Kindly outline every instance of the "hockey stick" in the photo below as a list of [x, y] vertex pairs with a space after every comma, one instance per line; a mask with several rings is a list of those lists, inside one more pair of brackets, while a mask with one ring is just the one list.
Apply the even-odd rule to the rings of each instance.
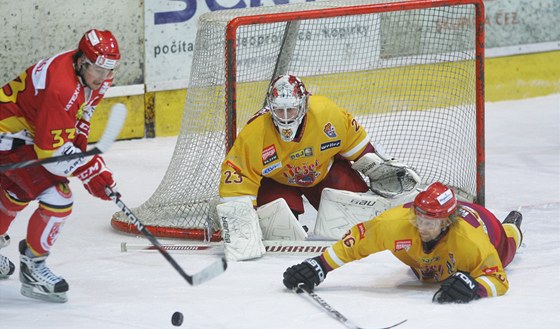
[[[304, 284], [300, 284], [292, 290], [298, 295], [302, 296], [308, 296], [312, 298], [312, 300], [331, 316], [340, 322], [346, 327], [350, 329], [365, 329], [358, 326], [352, 322], [326, 302], [319, 296], [314, 292], [306, 288]], [[381, 329], [388, 329], [393, 328], [407, 321], [406, 319], [391, 326], [380, 328]]]
[[188, 283], [194, 286], [209, 280], [223, 273], [227, 267], [227, 262], [223, 257], [196, 273], [192, 275], [187, 274], [161, 244], [156, 238], [138, 219], [133, 213], [130, 208], [128, 208], [120, 198], [120, 194], [115, 192], [108, 188], [106, 188], [107, 194], [120, 209], [128, 218], [138, 231], [142, 233], [171, 265]]
[[[310, 255], [315, 256], [323, 252], [332, 245], [336, 241], [300, 241], [278, 240], [262, 240], [267, 254], [285, 254], [302, 256], [303, 255]], [[219, 251], [223, 252], [223, 243], [215, 243], [213, 244], [169, 244], [161, 245], [162, 248], [168, 251], [174, 251], [191, 252], [195, 253], [200, 252], [206, 252]], [[158, 249], [151, 245], [130, 244], [126, 242], [121, 242], [121, 252], [136, 251], [154, 251]]]
[[65, 154], [48, 158], [27, 160], [20, 162], [0, 165], [0, 172], [3, 172], [16, 169], [28, 167], [32, 167], [55, 162], [66, 161], [93, 155], [100, 154], [106, 152], [119, 135], [127, 115], [127, 110], [124, 104], [118, 103], [111, 107], [111, 111], [106, 128], [102, 136], [92, 149], [82, 153]]

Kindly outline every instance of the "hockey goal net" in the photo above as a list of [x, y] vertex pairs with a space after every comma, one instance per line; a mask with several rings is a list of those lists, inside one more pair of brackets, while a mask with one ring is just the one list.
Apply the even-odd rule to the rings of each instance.
[[[483, 78], [484, 9], [482, 0], [352, 1], [326, 1], [222, 11], [202, 15], [199, 21], [192, 69], [181, 129], [173, 156], [163, 180], [150, 198], [133, 211], [156, 236], [195, 239], [203, 239], [205, 228], [216, 227], [215, 208], [217, 204], [221, 162], [235, 139], [237, 133], [252, 115], [262, 108], [269, 83], [278, 74], [290, 73], [301, 77], [311, 93], [328, 96], [351, 113], [367, 130], [372, 141], [383, 145], [387, 153], [415, 168], [425, 183], [440, 181], [479, 203], [484, 204], [484, 111]], [[118, 230], [135, 233], [135, 229], [122, 213], [115, 213], [111, 225]], [[219, 239], [219, 234], [213, 234], [213, 240]]]

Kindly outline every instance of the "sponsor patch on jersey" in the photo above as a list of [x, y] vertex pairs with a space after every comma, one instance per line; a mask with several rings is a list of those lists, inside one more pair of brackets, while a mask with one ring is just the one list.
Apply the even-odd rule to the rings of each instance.
[[303, 186], [308, 186], [314, 183], [316, 179], [320, 174], [320, 172], [317, 172], [316, 169], [319, 165], [318, 159], [311, 163], [304, 162], [297, 166], [292, 165], [288, 163], [285, 167], [288, 170], [283, 172], [284, 177], [286, 177], [289, 184], [293, 184]]
[[312, 147], [308, 147], [301, 150], [299, 150], [290, 154], [290, 158], [293, 160], [299, 159], [300, 158], [313, 156], [313, 149]]
[[262, 170], [262, 174], [263, 176], [267, 175], [273, 171], [282, 167], [282, 163], [280, 162], [278, 162], [266, 167]]
[[492, 267], [488, 267], [483, 269], [482, 272], [483, 272], [487, 275], [488, 275], [498, 272], [498, 266], [494, 266]]
[[323, 143], [321, 144], [320, 151], [324, 151], [331, 148], [340, 147], [341, 145], [341, 140], [337, 140], [335, 141]]
[[81, 89], [82, 88], [80, 82], [78, 82], [74, 91], [73, 94], [68, 102], [65, 107], [65, 110], [67, 113], [74, 104], [77, 98], [79, 97]]
[[359, 232], [359, 236], [360, 240], [364, 239], [365, 238], [365, 234], [366, 230], [365, 225], [362, 223], [358, 223], [357, 226]]
[[328, 136], [326, 137], [332, 138], [336, 138], [337, 136], [335, 129], [335, 128], [329, 121], [324, 127], [323, 132]]
[[263, 149], [262, 154], [262, 161], [264, 165], [265, 165], [276, 160], [278, 160], [278, 157], [274, 144]]
[[407, 252], [410, 248], [412, 244], [412, 240], [410, 239], [405, 239], [403, 240], [395, 240], [395, 251], [406, 250]]

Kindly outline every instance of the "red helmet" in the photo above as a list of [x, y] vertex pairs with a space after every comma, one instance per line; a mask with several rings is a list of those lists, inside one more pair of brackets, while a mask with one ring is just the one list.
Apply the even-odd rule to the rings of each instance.
[[93, 63], [105, 69], [115, 69], [118, 65], [119, 61], [121, 57], [118, 45], [116, 39], [110, 31], [102, 31], [93, 29], [86, 32], [79, 42], [78, 49]]
[[416, 213], [435, 218], [445, 218], [452, 214], [457, 208], [457, 200], [453, 191], [441, 183], [437, 182], [432, 184], [425, 190], [419, 193], [414, 200], [414, 208]]

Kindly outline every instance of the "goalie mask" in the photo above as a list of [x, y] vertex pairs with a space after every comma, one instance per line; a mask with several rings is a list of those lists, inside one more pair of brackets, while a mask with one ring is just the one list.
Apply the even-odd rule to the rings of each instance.
[[291, 75], [283, 75], [278, 77], [272, 82], [267, 95], [267, 103], [272, 115], [273, 122], [277, 128], [283, 141], [290, 142], [295, 138], [298, 129], [308, 109], [308, 98], [309, 94], [306, 89], [303, 83], [298, 77]]

